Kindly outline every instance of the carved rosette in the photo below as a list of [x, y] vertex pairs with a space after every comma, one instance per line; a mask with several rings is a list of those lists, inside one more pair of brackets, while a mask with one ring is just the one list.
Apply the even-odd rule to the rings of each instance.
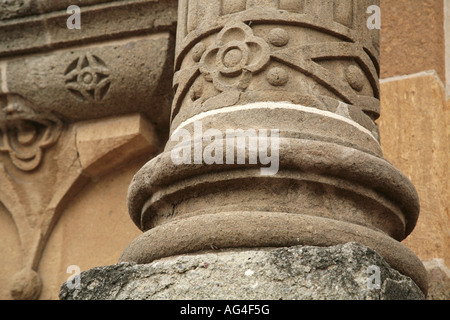
[[97, 101], [102, 100], [107, 93], [111, 84], [109, 78], [110, 72], [105, 63], [98, 57], [89, 53], [74, 60], [65, 71], [66, 87], [73, 95], [83, 101]]
[[[129, 190], [128, 205], [132, 220], [145, 232], [125, 250], [120, 260], [144, 263], [163, 257], [218, 248], [278, 247], [302, 244], [324, 246], [357, 241], [375, 249], [396, 269], [414, 279], [423, 291], [427, 290], [426, 272], [417, 257], [400, 242], [413, 231], [419, 212], [419, 202], [416, 190], [410, 181], [383, 158], [376, 121], [380, 114], [379, 89], [379, 31], [367, 29], [367, 8], [380, 2], [368, 0], [275, 1], [269, 0], [180, 0], [174, 82], [175, 94], [172, 108], [171, 134], [184, 129], [195, 136], [195, 123], [201, 120], [203, 132], [210, 129], [224, 132], [228, 129], [280, 130], [279, 152], [280, 168], [276, 176], [262, 177], [259, 170], [263, 163], [252, 164], [247, 153], [245, 164], [197, 164], [175, 165], [170, 154], [178, 142], [169, 140], [163, 153], [143, 167], [133, 180]], [[205, 140], [199, 144], [206, 148]]]

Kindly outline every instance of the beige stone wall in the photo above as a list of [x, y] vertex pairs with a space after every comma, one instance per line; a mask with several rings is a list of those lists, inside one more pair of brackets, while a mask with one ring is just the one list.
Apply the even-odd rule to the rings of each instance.
[[[67, 273], [67, 268], [72, 265], [79, 266], [81, 271], [103, 265], [115, 264], [124, 248], [141, 233], [132, 222], [127, 213], [126, 202], [126, 196], [129, 183], [137, 170], [144, 165], [149, 158], [145, 156], [131, 162], [127, 165], [93, 181], [81, 190], [62, 214], [49, 239], [40, 262], [39, 273], [43, 280], [44, 284], [40, 299], [57, 299], [60, 286], [73, 273]], [[0, 251], [3, 257], [0, 275], [0, 299], [10, 299], [10, 283], [11, 277], [22, 264], [20, 250], [20, 244], [15, 226], [10, 216], [0, 206], [0, 232], [3, 241], [0, 242]]]
[[440, 0], [411, 1], [407, 0], [382, 0], [381, 61], [381, 116], [379, 121], [383, 151], [386, 158], [411, 179], [419, 193], [421, 204], [421, 213], [416, 227], [411, 236], [403, 242], [416, 253], [421, 260], [443, 259], [450, 266], [450, 203], [449, 195], [450, 117], [450, 106], [445, 87], [446, 59], [450, 53], [445, 51], [445, 43], [450, 34], [444, 32], [444, 1]]
[[435, 73], [430, 72], [382, 81], [382, 116], [379, 122], [382, 140], [382, 146], [385, 157], [404, 173], [414, 184], [419, 194], [421, 205], [421, 213], [416, 227], [412, 234], [403, 242], [418, 255], [421, 260], [431, 260], [435, 258], [441, 258], [445, 260], [446, 264], [450, 265], [450, 241], [449, 182], [447, 178], [449, 174], [449, 138], [448, 131], [450, 116], [449, 104], [446, 103], [445, 90], [441, 82]]
[[445, 82], [445, 38], [443, 30], [444, 22], [444, 0], [381, 0], [382, 20], [380, 54], [381, 52], [381, 77], [386, 78], [394, 76], [412, 74], [426, 70], [435, 70], [441, 79]]
[[127, 165], [93, 182], [81, 191], [64, 213], [51, 235], [41, 261], [40, 274], [47, 281], [40, 299], [55, 299], [62, 282], [66, 281], [70, 274], [67, 273], [67, 266], [76, 265], [82, 270], [87, 270], [102, 265], [116, 264], [123, 250], [140, 232], [128, 216], [125, 200], [129, 183], [137, 170], [144, 165], [148, 157], [142, 158], [131, 162]]

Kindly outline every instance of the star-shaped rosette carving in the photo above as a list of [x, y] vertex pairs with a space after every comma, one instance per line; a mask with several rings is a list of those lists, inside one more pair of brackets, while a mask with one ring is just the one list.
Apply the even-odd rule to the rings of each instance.
[[106, 65], [101, 59], [94, 55], [88, 53], [73, 61], [66, 70], [65, 75], [66, 88], [74, 95], [83, 101], [101, 101], [108, 91], [110, 86], [110, 81], [109, 77], [110, 73]]
[[225, 26], [218, 35], [215, 43], [206, 49], [199, 63], [199, 69], [207, 81], [213, 82], [216, 89], [222, 92], [232, 90], [238, 90], [243, 91], [249, 86], [252, 75], [261, 71], [268, 63], [270, 59], [270, 49], [265, 40], [254, 35], [252, 29], [246, 24], [241, 22], [229, 24]]

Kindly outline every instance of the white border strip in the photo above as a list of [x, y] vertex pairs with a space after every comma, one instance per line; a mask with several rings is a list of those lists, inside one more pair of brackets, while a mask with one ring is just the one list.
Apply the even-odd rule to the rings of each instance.
[[445, 60], [446, 84], [445, 89], [446, 87], [447, 99], [449, 99], [450, 97], [450, 1], [446, 0], [442, 0], [444, 1], [444, 27], [445, 49]]
[[0, 62], [0, 92], [4, 93], [8, 93], [9, 92], [7, 82], [7, 62]]
[[379, 144], [379, 142], [373, 135], [370, 131], [354, 121], [334, 113], [327, 111], [321, 110], [314, 108], [301, 105], [284, 102], [258, 102], [245, 105], [232, 106], [204, 112], [196, 115], [193, 117], [181, 123], [173, 132], [174, 135], [178, 130], [192, 123], [214, 115], [242, 111], [253, 110], [270, 109], [268, 110], [280, 109], [293, 110], [320, 115], [335, 119], [344, 122], [351, 125], [364, 133], [368, 135], [373, 139]]

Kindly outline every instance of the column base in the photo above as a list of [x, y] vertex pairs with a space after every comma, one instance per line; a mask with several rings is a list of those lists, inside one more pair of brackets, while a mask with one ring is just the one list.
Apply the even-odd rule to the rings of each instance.
[[179, 255], [202, 252], [213, 249], [284, 247], [303, 245], [325, 247], [353, 242], [357, 242], [374, 250], [384, 258], [390, 266], [414, 280], [426, 296], [428, 288], [428, 282], [427, 273], [421, 261], [405, 246], [380, 231], [354, 224], [315, 216], [274, 212], [230, 212], [226, 213], [196, 216], [178, 220], [161, 225], [146, 232], [133, 241], [124, 251], [119, 261], [146, 264], [158, 259]]
[[[125, 299], [138, 300], [211, 300], [366, 300], [425, 299], [424, 295], [417, 285], [408, 277], [401, 274], [390, 266], [383, 258], [370, 248], [356, 243], [347, 244], [328, 247], [296, 246], [281, 248], [262, 248], [228, 251], [216, 250], [200, 254], [179, 256], [160, 260], [148, 264], [120, 263], [116, 265], [95, 268], [82, 273], [79, 289], [70, 289], [67, 282], [61, 287], [60, 300], [121, 300]], [[379, 268], [380, 281], [379, 288], [371, 270], [375, 267]]]

